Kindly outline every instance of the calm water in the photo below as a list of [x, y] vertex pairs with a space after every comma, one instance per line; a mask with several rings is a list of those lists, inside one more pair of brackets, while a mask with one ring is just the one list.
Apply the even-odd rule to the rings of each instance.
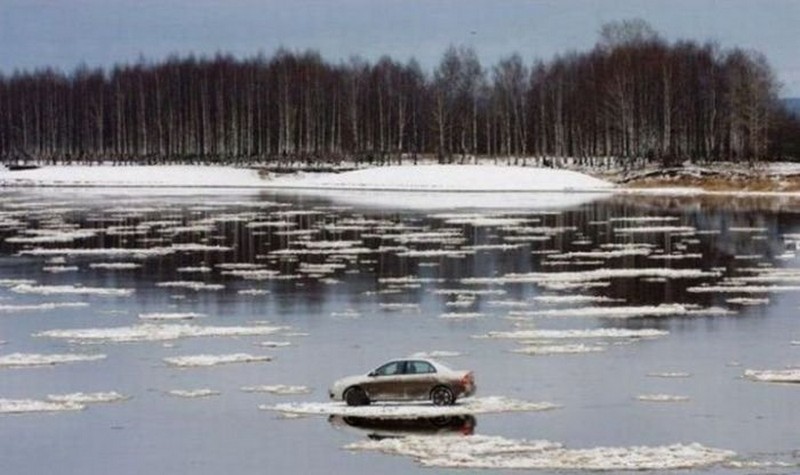
[[[559, 207], [555, 200], [545, 208], [426, 210], [403, 209], [402, 201], [389, 209], [307, 196], [242, 194], [128, 195], [23, 191], [0, 191], [0, 341], [0, 354], [105, 354], [106, 359], [30, 368], [0, 368], [0, 398], [43, 400], [54, 394], [114, 391], [129, 397], [122, 401], [89, 405], [81, 411], [0, 415], [0, 473], [21, 473], [405, 473], [422, 469], [408, 457], [344, 450], [344, 445], [397, 428], [332, 424], [323, 415], [288, 419], [257, 406], [287, 402], [326, 401], [328, 385], [336, 378], [368, 371], [387, 359], [422, 351], [453, 351], [461, 355], [442, 358], [449, 366], [475, 370], [480, 394], [559, 404], [552, 412], [475, 414], [475, 434], [556, 441], [572, 448], [690, 443], [736, 451], [741, 460], [794, 462], [800, 414], [796, 409], [800, 386], [755, 382], [743, 377], [745, 369], [782, 369], [800, 363], [799, 296], [794, 273], [777, 279], [775, 269], [796, 269], [794, 233], [800, 232], [800, 201], [617, 197]], [[179, 324], [242, 327], [271, 325], [287, 327], [272, 335], [186, 338], [167, 341], [93, 342], [36, 335], [47, 330], [120, 328], [140, 325], [140, 314], [190, 312], [205, 315]], [[664, 329], [668, 336], [641, 340], [538, 341], [538, 347], [554, 353], [573, 343], [603, 350], [584, 353], [527, 355], [511, 351], [526, 346], [512, 339], [476, 338], [494, 331], [592, 329]], [[234, 353], [273, 356], [273, 361], [190, 368], [170, 367], [164, 357]], [[668, 273], [622, 277], [604, 277], [605, 270], [645, 268], [699, 271], [699, 277], [671, 277]], [[280, 395], [244, 392], [240, 387], [268, 384], [306, 385], [310, 394]], [[758, 292], [688, 291], [705, 285], [783, 286]], [[192, 399], [170, 396], [168, 390], [202, 388], [218, 391], [220, 395]], [[608, 298], [597, 302], [550, 302], [536, 297], [577, 295]], [[66, 294], [79, 288], [131, 289], [130, 295]], [[586, 315], [601, 306], [632, 313], [631, 318], [608, 318]], [[684, 402], [653, 403], [636, 399], [649, 393], [688, 397]], [[146, 256], [111, 255], [132, 248], [163, 248], [163, 253]], [[593, 271], [601, 273], [553, 281], [542, 274]], [[199, 290], [157, 284], [189, 281], [213, 285]], [[33, 309], [18, 306], [67, 302], [89, 305]], [[139, 263], [132, 269], [106, 269], [92, 263]], [[271, 348], [258, 345], [267, 341], [291, 342], [290, 346]], [[663, 316], [639, 316], [662, 304]], [[681, 378], [652, 377], [665, 372], [689, 373]], [[761, 281], [736, 281], [751, 276], [767, 276]], [[715, 465], [710, 472], [726, 472], [732, 469]], [[202, 244], [194, 250], [171, 245]], [[80, 256], [71, 250], [100, 250]], [[518, 283], [509, 274], [529, 275]]]

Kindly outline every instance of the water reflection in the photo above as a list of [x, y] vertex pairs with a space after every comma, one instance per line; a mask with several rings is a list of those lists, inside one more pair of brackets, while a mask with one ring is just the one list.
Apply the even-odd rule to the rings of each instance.
[[365, 433], [369, 439], [378, 440], [415, 435], [449, 435], [453, 434], [472, 435], [477, 424], [476, 418], [472, 415], [444, 416], [435, 417], [401, 418], [360, 417], [333, 415], [328, 418], [329, 423], [337, 429], [348, 428], [356, 429], [360, 433]]

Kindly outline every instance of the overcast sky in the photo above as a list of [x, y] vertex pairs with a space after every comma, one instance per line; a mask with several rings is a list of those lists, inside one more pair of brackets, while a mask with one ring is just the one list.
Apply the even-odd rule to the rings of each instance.
[[0, 0], [0, 72], [54, 66], [69, 72], [81, 62], [93, 67], [134, 61], [141, 55], [148, 59], [160, 59], [172, 53], [214, 54], [217, 50], [247, 57], [261, 51], [269, 54], [281, 45], [293, 49], [317, 48], [326, 59], [336, 61], [358, 54], [371, 60], [385, 54], [402, 61], [414, 57], [429, 71], [449, 44], [474, 46], [485, 66], [516, 50], [526, 59], [549, 58], [560, 52], [589, 49], [594, 45], [600, 25], [608, 21], [638, 17], [644, 19], [669, 40], [684, 38], [716, 41], [724, 47], [738, 46], [763, 52], [768, 57], [783, 85], [781, 96], [800, 96], [800, 0], [346, 0]]

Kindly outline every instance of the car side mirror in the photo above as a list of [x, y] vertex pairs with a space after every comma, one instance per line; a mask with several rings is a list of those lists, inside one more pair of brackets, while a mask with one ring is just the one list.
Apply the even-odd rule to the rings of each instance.
[[372, 371], [367, 374], [368, 377], [375, 377], [376, 375], [375, 371]]

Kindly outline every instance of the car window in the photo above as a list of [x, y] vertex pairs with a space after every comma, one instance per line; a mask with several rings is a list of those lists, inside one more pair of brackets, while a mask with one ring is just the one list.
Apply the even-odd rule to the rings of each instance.
[[430, 363], [423, 361], [411, 361], [407, 363], [406, 370], [407, 374], [422, 374], [435, 373], [436, 371], [434, 367]]
[[391, 362], [384, 365], [375, 370], [374, 374], [378, 376], [386, 376], [398, 374], [402, 372], [402, 362], [398, 361], [394, 362]]

